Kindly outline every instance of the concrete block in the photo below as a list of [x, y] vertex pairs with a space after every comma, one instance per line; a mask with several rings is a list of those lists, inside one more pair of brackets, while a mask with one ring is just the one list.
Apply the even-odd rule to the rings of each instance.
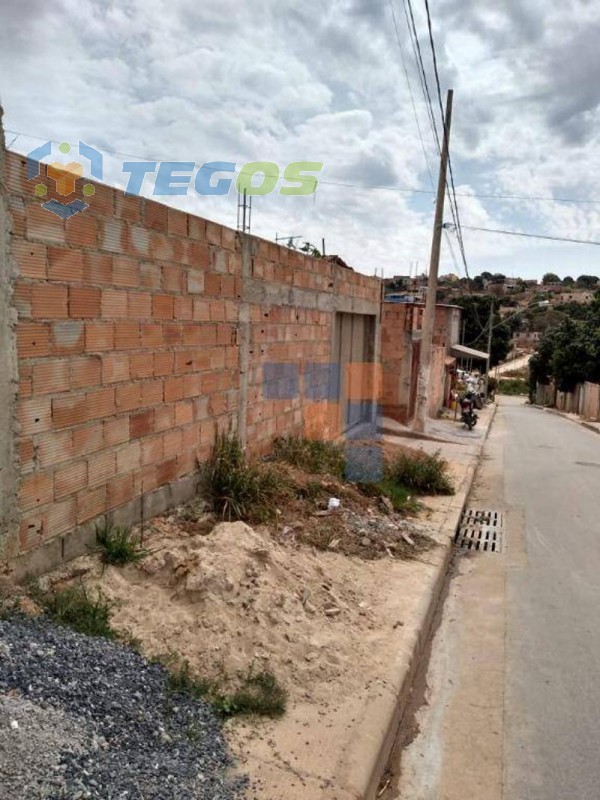
[[181, 505], [187, 502], [197, 495], [198, 489], [199, 478], [198, 474], [195, 473], [184, 477], [174, 482], [171, 486], [172, 504], [175, 506]]
[[171, 485], [166, 485], [146, 494], [143, 498], [143, 519], [146, 520], [165, 512], [172, 505], [171, 492]]
[[108, 521], [114, 525], [128, 528], [140, 522], [141, 518], [142, 503], [140, 497], [137, 497], [132, 500], [110, 512], [107, 516]]
[[23, 582], [29, 578], [35, 577], [43, 574], [55, 568], [62, 563], [63, 557], [63, 538], [58, 537], [45, 543], [41, 546], [19, 557], [10, 565], [11, 575], [14, 581], [18, 583]]
[[73, 559], [89, 553], [96, 543], [96, 528], [102, 526], [105, 522], [105, 516], [100, 516], [92, 521], [80, 526], [73, 532], [63, 538], [64, 545], [63, 550], [63, 561], [67, 562]]

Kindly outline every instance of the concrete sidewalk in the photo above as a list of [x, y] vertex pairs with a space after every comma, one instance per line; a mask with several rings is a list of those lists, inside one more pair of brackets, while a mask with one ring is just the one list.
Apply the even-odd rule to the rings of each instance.
[[422, 440], [386, 433], [383, 438], [387, 443], [420, 448], [427, 452], [440, 451], [450, 464], [457, 490], [454, 496], [427, 498], [425, 517], [421, 520], [439, 546], [412, 561], [385, 561], [362, 563], [359, 567], [377, 578], [377, 594], [372, 605], [377, 611], [377, 622], [369, 638], [369, 649], [377, 658], [365, 663], [360, 688], [345, 688], [343, 675], [331, 685], [331, 702], [325, 705], [303, 702], [295, 703], [282, 721], [267, 723], [259, 730], [234, 724], [230, 733], [236, 755], [253, 780], [252, 800], [374, 800], [410, 696], [411, 684], [425, 646], [451, 558], [453, 537], [474, 477], [481, 451], [495, 412], [495, 406], [482, 410], [477, 428], [469, 433], [453, 421], [431, 420], [427, 439]]
[[560, 411], [561, 410], [536, 405], [535, 408], [540, 408], [546, 411], [563, 417], [582, 426], [587, 429], [600, 434], [600, 422], [589, 421], [582, 418], [578, 415], [573, 413]]

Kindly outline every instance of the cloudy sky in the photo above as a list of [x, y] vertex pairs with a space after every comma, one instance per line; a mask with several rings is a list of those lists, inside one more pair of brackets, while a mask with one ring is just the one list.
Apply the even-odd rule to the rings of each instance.
[[[296, 234], [339, 255], [362, 272], [407, 275], [410, 264], [428, 264], [434, 196], [411, 101], [410, 84], [433, 178], [437, 176], [436, 152], [408, 35], [402, 0], [83, 0], [2, 0], [0, 11], [0, 90], [8, 146], [23, 153], [45, 140], [88, 142], [105, 152], [105, 181], [124, 187], [123, 161], [134, 156], [162, 160], [247, 162], [266, 159], [282, 166], [300, 159], [324, 163], [315, 197], [267, 196], [254, 199], [252, 232], [270, 239]], [[464, 226], [499, 228], [600, 241], [600, 146], [600, 20], [593, 0], [430, 0], [443, 91], [455, 88], [451, 150], [461, 218]], [[600, 247], [522, 239], [464, 230], [469, 270], [538, 277], [550, 269], [562, 275], [600, 274]], [[233, 189], [227, 198], [190, 196], [165, 200], [235, 228], [237, 197]], [[434, 85], [423, 0], [412, 0], [431, 90]], [[445, 239], [441, 270], [456, 272], [450, 247]], [[531, 198], [573, 198], [589, 202], [555, 202]], [[498, 199], [488, 195], [517, 195], [526, 199]], [[409, 85], [402, 67], [401, 49], [405, 55]], [[453, 251], [458, 254], [457, 238], [450, 234]]]

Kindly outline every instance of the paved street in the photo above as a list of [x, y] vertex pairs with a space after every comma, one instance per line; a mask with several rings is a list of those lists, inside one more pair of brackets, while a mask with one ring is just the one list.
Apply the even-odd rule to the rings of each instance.
[[505, 517], [505, 548], [503, 554], [460, 555], [435, 641], [428, 673], [428, 705], [423, 706], [416, 718], [421, 731], [401, 757], [401, 776], [390, 796], [411, 800], [596, 800], [600, 795], [600, 621], [600, 436], [568, 420], [524, 405], [522, 399], [502, 397], [469, 506], [502, 511]]

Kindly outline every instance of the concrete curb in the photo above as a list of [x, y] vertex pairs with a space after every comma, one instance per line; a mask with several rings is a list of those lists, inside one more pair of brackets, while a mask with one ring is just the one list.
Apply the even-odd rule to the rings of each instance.
[[530, 404], [535, 408], [557, 415], [591, 431], [597, 434], [600, 434], [600, 428], [595, 425], [585, 420], [579, 418], [575, 418], [567, 413], [561, 411], [557, 409], [543, 406], [536, 404]]
[[360, 719], [356, 719], [357, 733], [346, 753], [337, 775], [337, 785], [351, 792], [346, 796], [362, 800], [376, 800], [378, 789], [395, 742], [400, 724], [407, 709], [415, 674], [418, 669], [444, 587], [453, 552], [453, 537], [470, 492], [485, 443], [494, 420], [497, 408], [495, 404], [477, 454], [469, 465], [459, 490], [451, 499], [446, 511], [445, 519], [437, 531], [444, 551], [442, 560], [429, 579], [429, 585], [423, 587], [419, 611], [420, 625], [409, 647], [408, 659], [406, 653], [401, 653], [395, 663], [390, 665], [389, 685], [392, 690], [392, 702], [388, 694], [372, 702]]

